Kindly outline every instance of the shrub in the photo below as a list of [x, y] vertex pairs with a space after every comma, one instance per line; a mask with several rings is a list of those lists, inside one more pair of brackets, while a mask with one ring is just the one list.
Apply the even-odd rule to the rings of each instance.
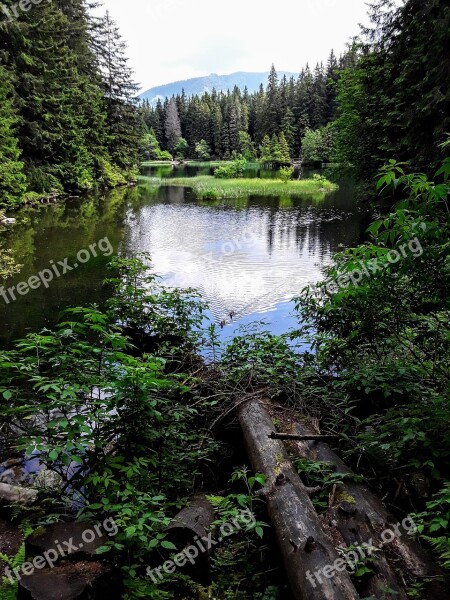
[[278, 175], [278, 179], [279, 179], [284, 182], [288, 182], [291, 179], [294, 172], [294, 168], [292, 167], [283, 167], [279, 170]]
[[229, 179], [243, 177], [245, 171], [246, 165], [246, 159], [241, 156], [237, 158], [230, 164], [219, 167], [214, 171], [214, 175], [216, 178]]

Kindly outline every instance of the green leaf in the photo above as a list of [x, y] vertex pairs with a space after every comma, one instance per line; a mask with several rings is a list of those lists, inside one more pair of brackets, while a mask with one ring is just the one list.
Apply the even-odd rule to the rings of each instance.
[[172, 543], [166, 540], [165, 540], [161, 542], [161, 546], [166, 549], [173, 550], [177, 551], [177, 547]]

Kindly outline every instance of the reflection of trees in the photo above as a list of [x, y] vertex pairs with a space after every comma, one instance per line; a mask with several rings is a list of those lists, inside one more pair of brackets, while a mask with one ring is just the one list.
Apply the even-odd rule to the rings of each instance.
[[[44, 205], [24, 209], [17, 213], [18, 224], [2, 238], [3, 245], [11, 250], [14, 260], [23, 265], [19, 273], [6, 282], [6, 287], [10, 287], [35, 275], [41, 270], [49, 267], [49, 260], [59, 261], [67, 257], [71, 263], [79, 250], [88, 249], [91, 244], [107, 237], [116, 252], [122, 240], [127, 206], [132, 204], [139, 195], [136, 188], [120, 188], [105, 194], [95, 194], [88, 197], [70, 199], [63, 203]], [[100, 255], [94, 258], [78, 269], [54, 280], [49, 289], [39, 288], [7, 305], [2, 303], [0, 311], [0, 336], [3, 341], [9, 341], [29, 331], [33, 331], [51, 323], [60, 311], [67, 306], [84, 305], [103, 300], [102, 282], [106, 275], [106, 264], [110, 259]]]

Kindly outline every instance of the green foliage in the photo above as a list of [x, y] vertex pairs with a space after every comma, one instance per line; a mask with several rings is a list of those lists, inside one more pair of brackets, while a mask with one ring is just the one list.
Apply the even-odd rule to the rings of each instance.
[[254, 143], [248, 133], [244, 131], [239, 131], [239, 151], [245, 159], [249, 162], [255, 161], [257, 157], [256, 148]]
[[[307, 324], [300, 333], [313, 332], [314, 357], [310, 360], [318, 375], [329, 378], [325, 393], [346, 398], [340, 404], [347, 433], [356, 439], [356, 449], [372, 469], [376, 468], [385, 485], [400, 485], [401, 491], [421, 507], [430, 494], [440, 492], [440, 496], [424, 516], [425, 528], [443, 562], [448, 567], [448, 545], [444, 539], [448, 518], [447, 514], [445, 478], [450, 448], [448, 395], [450, 351], [450, 307], [446, 291], [450, 285], [449, 233], [450, 227], [447, 205], [450, 188], [450, 174], [444, 165], [431, 181], [425, 174], [407, 174], [404, 165], [392, 160], [380, 173], [378, 189], [385, 197], [395, 193], [397, 201], [392, 212], [369, 226], [370, 241], [336, 255], [334, 265], [327, 269], [325, 282], [304, 290], [297, 303]], [[391, 482], [391, 473], [395, 473], [396, 484]], [[442, 531], [435, 527], [441, 523]]]
[[272, 159], [272, 152], [271, 141], [268, 135], [266, 135], [263, 139], [260, 148], [260, 161], [263, 163], [270, 163]]
[[153, 129], [150, 129], [149, 133], [145, 134], [142, 143], [142, 155], [145, 160], [172, 160], [172, 155], [167, 151], [162, 151]]
[[161, 186], [179, 186], [192, 188], [200, 198], [206, 193], [213, 192], [218, 198], [245, 198], [251, 195], [257, 195], [275, 197], [300, 197], [304, 195], [312, 196], [315, 200], [320, 201], [325, 199], [327, 193], [335, 190], [339, 187], [327, 180], [321, 179], [317, 181], [310, 179], [294, 180], [285, 182], [275, 179], [240, 178], [232, 179], [207, 176], [198, 176], [194, 178], [185, 177], [165, 179], [140, 178], [155, 189]]
[[[16, 568], [20, 568], [26, 561], [26, 552], [25, 543], [23, 543], [15, 557], [10, 557], [7, 555], [0, 552], [0, 560], [4, 562], [9, 567], [11, 571]], [[18, 581], [11, 582], [9, 578], [4, 575], [2, 581], [0, 584], [0, 592], [2, 600], [16, 600], [18, 592]]]
[[21, 153], [18, 147], [15, 131], [17, 123], [17, 119], [14, 112], [11, 97], [11, 89], [5, 69], [0, 63], [0, 206], [11, 205], [19, 201], [26, 189], [26, 180], [23, 170], [24, 165], [20, 160]]
[[[171, 292], [157, 285], [155, 278], [141, 261], [117, 259], [113, 266], [117, 276], [109, 283], [114, 285], [115, 293], [106, 313], [94, 308], [76, 308], [68, 311], [67, 318], [56, 330], [33, 334], [16, 344], [14, 350], [0, 354], [0, 380], [1, 424], [4, 440], [17, 450], [37, 452], [42, 463], [61, 476], [67, 503], [75, 495], [85, 500], [84, 516], [95, 520], [106, 514], [114, 518], [119, 531], [103, 550], [110, 548], [131, 559], [126, 566], [127, 577], [135, 579], [137, 565], [145, 561], [149, 548], [168, 547], [163, 531], [180, 502], [180, 498], [191, 494], [195, 479], [205, 461], [216, 450], [205, 424], [207, 401], [195, 396], [195, 380], [182, 372], [199, 332], [193, 331], [201, 321], [202, 308], [196, 296], [186, 292], [186, 304], [182, 292]], [[140, 346], [134, 347], [125, 332]], [[15, 428], [20, 422], [20, 437]]]
[[[371, 179], [388, 156], [396, 156], [399, 160], [409, 162], [414, 169], [436, 170], [442, 159], [442, 152], [438, 146], [450, 129], [450, 115], [448, 108], [450, 93], [449, 82], [442, 67], [448, 54], [448, 27], [450, 16], [450, 9], [446, 0], [425, 0], [421, 2], [410, 0], [400, 4], [378, 0], [370, 6], [371, 25], [362, 32], [361, 41], [352, 51], [354, 59], [348, 69], [342, 74], [338, 84], [338, 161], [355, 165], [359, 177], [366, 181]], [[425, 69], [427, 77], [422, 77]]]
[[309, 163], [319, 162], [323, 163], [332, 162], [335, 155], [335, 135], [336, 129], [333, 124], [330, 124], [325, 127], [314, 131], [308, 128], [305, 132], [302, 142], [302, 154], [304, 162]]
[[219, 199], [219, 195], [217, 191], [215, 190], [206, 190], [200, 194], [200, 198], [203, 200], [208, 201], [215, 201]]
[[195, 148], [195, 152], [198, 159], [205, 161], [209, 160], [211, 157], [211, 150], [208, 144], [205, 140], [202, 140], [196, 144]]
[[292, 167], [283, 167], [279, 170], [278, 175], [278, 177], [281, 181], [286, 182], [291, 180], [294, 173], [294, 168]]
[[426, 504], [426, 511], [419, 514], [412, 515], [415, 523], [416, 523], [420, 536], [433, 547], [437, 554], [443, 567], [450, 571], [450, 482], [445, 482], [444, 487], [435, 495], [433, 499]]
[[242, 177], [244, 176], [246, 165], [246, 159], [242, 157], [238, 157], [230, 164], [225, 165], [214, 170], [214, 177], [221, 179], [232, 179]]
[[[103, 186], [117, 185], [128, 180], [137, 164], [139, 140], [142, 136], [134, 99], [134, 89], [118, 31], [109, 17], [99, 20], [89, 15], [86, 3], [81, 0], [72, 0], [69, 7], [47, 2], [34, 6], [32, 11], [25, 11], [7, 27], [3, 26], [0, 44], [0, 204], [13, 204], [24, 199], [26, 188], [41, 195], [71, 191], [89, 191], [99, 184]], [[7, 5], [12, 4], [11, 0], [5, 0]]]
[[267, 89], [261, 88], [253, 94], [236, 88], [231, 92], [206, 92], [200, 96], [187, 97], [182, 93], [153, 107], [147, 101], [141, 105], [141, 115], [148, 129], [153, 128], [161, 148], [172, 151], [177, 141], [183, 133], [189, 145], [191, 159], [197, 156], [195, 149], [198, 143], [205, 142], [211, 150], [212, 156], [228, 161], [235, 153], [242, 154], [247, 161], [254, 161], [260, 148], [263, 162], [276, 162], [289, 165], [292, 156], [299, 156], [301, 138], [307, 126], [314, 130], [325, 126], [336, 117], [336, 86], [341, 69], [345, 62], [344, 56], [340, 65], [332, 51], [328, 65], [317, 65], [312, 74], [308, 66], [303, 70], [298, 79], [279, 78], [275, 68], [271, 68]]
[[182, 160], [186, 157], [189, 146], [188, 142], [183, 138], [179, 138], [174, 148], [175, 156], [178, 160]]

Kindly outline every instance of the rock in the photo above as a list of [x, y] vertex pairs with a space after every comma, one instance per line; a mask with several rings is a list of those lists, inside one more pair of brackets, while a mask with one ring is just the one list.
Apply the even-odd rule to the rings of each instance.
[[0, 505], [18, 504], [26, 506], [34, 503], [37, 499], [38, 491], [11, 485], [4, 483], [0, 483]]
[[0, 221], [0, 224], [5, 225], [13, 225], [16, 223], [16, 219], [12, 218], [3, 217]]
[[69, 563], [57, 566], [52, 569], [36, 570], [30, 575], [21, 577], [19, 584], [18, 600], [119, 600], [122, 596], [122, 587], [119, 578], [114, 574], [111, 566], [98, 562], [83, 561], [73, 564]]
[[[83, 522], [72, 522], [68, 523], [60, 523], [37, 531], [26, 540], [27, 553], [34, 555], [43, 555], [46, 551], [57, 549], [56, 541], [61, 545], [64, 550], [72, 556], [83, 554], [87, 556], [96, 556], [96, 550], [105, 544], [109, 538], [106, 532], [101, 529], [95, 530], [93, 523]], [[69, 550], [65, 543], [70, 541], [70, 545]], [[92, 533], [86, 534], [87, 530]]]
[[61, 491], [63, 488], [63, 478], [59, 474], [52, 470], [44, 468], [38, 472], [34, 480], [33, 488], [42, 490], [44, 489], [52, 491]]

